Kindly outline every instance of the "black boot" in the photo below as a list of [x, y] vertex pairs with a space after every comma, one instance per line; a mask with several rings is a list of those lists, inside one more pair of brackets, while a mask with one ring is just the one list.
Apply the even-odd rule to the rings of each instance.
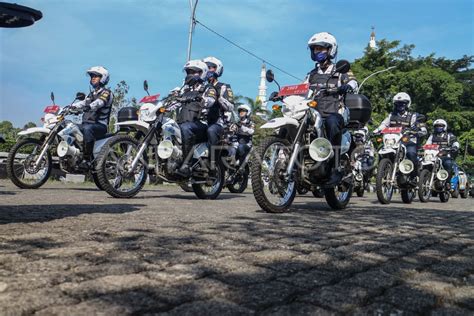
[[339, 184], [341, 182], [343, 175], [342, 171], [338, 170], [340, 169], [340, 149], [335, 147], [334, 151], [333, 166], [329, 180], [325, 183], [324, 187], [332, 187]]

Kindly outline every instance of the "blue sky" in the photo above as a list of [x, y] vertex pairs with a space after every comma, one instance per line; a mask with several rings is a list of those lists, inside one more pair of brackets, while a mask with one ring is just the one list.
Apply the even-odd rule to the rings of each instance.
[[[111, 87], [121, 80], [126, 80], [131, 88], [128, 96], [143, 97], [142, 83], [145, 78], [149, 81], [151, 92], [164, 94], [181, 83], [183, 76], [182, 67], [186, 58], [189, 5], [188, 0], [80, 0], [60, 0], [24, 1], [16, 2], [43, 11], [43, 19], [31, 27], [19, 29], [0, 29], [0, 120], [11, 120], [17, 128], [29, 121], [39, 123], [44, 106], [50, 104], [49, 93], [54, 90], [57, 104], [64, 105], [71, 101], [77, 91], [88, 91], [88, 77], [84, 74], [87, 68], [94, 65], [104, 65], [111, 71]], [[364, 0], [354, 1], [274, 0], [270, 1], [244, 0], [200, 0], [197, 11], [197, 19], [271, 62], [301, 78], [313, 67], [306, 44], [312, 33], [329, 30], [339, 41], [339, 58], [351, 60], [360, 57], [368, 42], [372, 24], [376, 27], [377, 39], [401, 40], [403, 44], [416, 44], [414, 55], [426, 55], [432, 53], [450, 58], [458, 58], [465, 54], [474, 55], [473, 0], [373, 1]], [[198, 59], [212, 54], [224, 61], [225, 69], [222, 81], [230, 83], [236, 93], [252, 97], [257, 95], [261, 63], [197, 25], [194, 36], [192, 57]], [[282, 85], [295, 83], [294, 79], [276, 71], [276, 76]]]

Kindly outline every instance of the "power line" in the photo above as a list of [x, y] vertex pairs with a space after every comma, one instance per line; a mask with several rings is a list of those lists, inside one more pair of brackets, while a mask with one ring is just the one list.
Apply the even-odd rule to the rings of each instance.
[[255, 54], [243, 47], [221, 34], [197, 20], [193, 20], [195, 21], [195, 23], [199, 24], [209, 31], [220, 37], [231, 44], [245, 52], [255, 58], [262, 61], [262, 62], [267, 64], [282, 72], [291, 77], [300, 81], [304, 80], [293, 75], [279, 67], [269, 62], [263, 58]]

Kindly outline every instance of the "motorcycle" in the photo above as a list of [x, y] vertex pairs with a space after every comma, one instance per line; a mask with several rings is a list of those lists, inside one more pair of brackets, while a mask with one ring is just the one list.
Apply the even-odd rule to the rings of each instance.
[[410, 142], [410, 138], [418, 132], [408, 129], [404, 129], [401, 127], [389, 127], [380, 131], [384, 138], [379, 138], [377, 142], [383, 142], [382, 148], [378, 151], [379, 161], [376, 179], [376, 191], [379, 202], [383, 204], [389, 204], [393, 196], [394, 189], [399, 189], [404, 203], [410, 203], [414, 200], [417, 183], [413, 183], [409, 181], [410, 173], [414, 170], [414, 166], [413, 162], [406, 158], [406, 145]]
[[[326, 136], [323, 119], [317, 108], [319, 98], [324, 95], [337, 93], [337, 88], [325, 87], [315, 91], [311, 97], [307, 97], [309, 90], [309, 85], [305, 84], [280, 88], [279, 84], [274, 79], [273, 71], [268, 70], [266, 74], [267, 81], [276, 83], [279, 88], [279, 92], [274, 92], [270, 97], [270, 101], [282, 101], [285, 106], [282, 110], [283, 117], [274, 118], [260, 128], [275, 130], [275, 134], [264, 139], [256, 149], [251, 166], [251, 178], [253, 193], [259, 206], [267, 212], [278, 213], [286, 211], [291, 205], [295, 197], [298, 186], [303, 187], [315, 192], [319, 186], [324, 186], [330, 176], [331, 167], [329, 163], [334, 153], [332, 146]], [[349, 202], [353, 188], [353, 178], [349, 152], [351, 141], [350, 133], [345, 129], [342, 138], [341, 146], [340, 169], [343, 174], [343, 178], [336, 186], [324, 187], [324, 195], [329, 206], [334, 209], [344, 209]], [[370, 119], [371, 108], [368, 99], [361, 95], [353, 95], [350, 102], [346, 96], [346, 106], [351, 107], [348, 103], [354, 102], [354, 118], [357, 114], [358, 106], [363, 105], [363, 111], [369, 111], [364, 124]], [[336, 65], [334, 72], [347, 73], [351, 67], [347, 61], [341, 60]]]
[[[129, 120], [122, 120], [116, 124], [118, 128], [127, 133], [119, 133], [108, 141], [99, 153], [96, 168], [99, 180], [105, 191], [110, 195], [117, 198], [130, 198], [136, 195], [144, 186], [149, 170], [154, 170], [155, 175], [167, 182], [182, 183], [190, 182], [195, 195], [201, 199], [214, 199], [218, 197], [224, 184], [224, 168], [220, 162], [214, 160], [215, 153], [211, 152], [206, 142], [196, 144], [191, 151], [192, 157], [183, 157], [181, 131], [179, 125], [169, 114], [173, 112], [177, 103], [195, 102], [194, 99], [180, 97], [176, 95], [171, 95], [159, 102], [158, 95], [142, 98], [138, 118], [132, 116]], [[189, 158], [192, 162], [192, 172], [190, 177], [186, 178], [176, 173], [183, 160]], [[148, 94], [148, 85], [145, 80], [144, 87]]]
[[[54, 101], [54, 94], [51, 92], [51, 98], [53, 105], [47, 106], [44, 111], [45, 115], [43, 119], [43, 127], [32, 127], [18, 133], [18, 135], [21, 139], [11, 148], [7, 160], [7, 175], [16, 186], [23, 189], [35, 189], [40, 187], [49, 179], [52, 169], [52, 165], [53, 159], [51, 151], [55, 148], [61, 170], [67, 173], [76, 173], [85, 174], [90, 172], [93, 180], [97, 187], [102, 190], [102, 187], [99, 182], [97, 176], [92, 167], [88, 169], [79, 166], [83, 158], [83, 135], [78, 126], [80, 123], [78, 116], [82, 111], [77, 109], [71, 105], [60, 108]], [[93, 152], [93, 159], [91, 166], [95, 163], [97, 155], [102, 147], [110, 138], [113, 134], [106, 134], [101, 138], [97, 139], [94, 145]], [[79, 100], [79, 93], [73, 101]]]
[[449, 175], [448, 171], [443, 168], [442, 161], [440, 157], [445, 154], [446, 150], [440, 148], [438, 144], [428, 144], [423, 146], [424, 152], [422, 162], [422, 169], [420, 173], [418, 188], [418, 195], [421, 202], [428, 202], [431, 196], [439, 196], [441, 202], [448, 202], [450, 194], [446, 181]]
[[465, 172], [460, 167], [459, 174], [459, 193], [462, 199], [463, 197], [464, 199], [468, 197], [469, 187], [469, 183], [468, 178]]
[[[354, 186], [354, 190], [358, 197], [363, 197], [365, 191], [368, 187], [374, 166], [374, 160], [371, 156], [371, 140], [367, 139], [366, 143], [361, 145], [357, 147], [353, 150], [353, 164]], [[370, 165], [367, 163], [371, 161], [372, 162]]]
[[[235, 160], [235, 158], [229, 155], [225, 156], [221, 156], [226, 170], [226, 177], [225, 175], [227, 189], [232, 193], [240, 193], [244, 192], [247, 187], [250, 173], [250, 163], [251, 151], [246, 156], [243, 161], [238, 161], [238, 164]], [[225, 128], [224, 132], [223, 141], [224, 147], [231, 148], [236, 140], [234, 131], [230, 128]]]

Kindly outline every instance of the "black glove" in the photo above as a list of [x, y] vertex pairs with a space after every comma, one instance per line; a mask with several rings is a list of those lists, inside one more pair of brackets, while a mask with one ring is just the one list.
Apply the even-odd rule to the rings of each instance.
[[339, 87], [338, 86], [337, 92], [341, 95], [346, 94], [348, 91], [352, 89], [352, 87], [351, 86], [347, 84], [344, 84]]
[[76, 100], [83, 101], [86, 97], [85, 93], [81, 92], [77, 92], [76, 95]]
[[84, 106], [83, 109], [84, 112], [87, 112], [91, 110], [91, 106], [88, 104]]

